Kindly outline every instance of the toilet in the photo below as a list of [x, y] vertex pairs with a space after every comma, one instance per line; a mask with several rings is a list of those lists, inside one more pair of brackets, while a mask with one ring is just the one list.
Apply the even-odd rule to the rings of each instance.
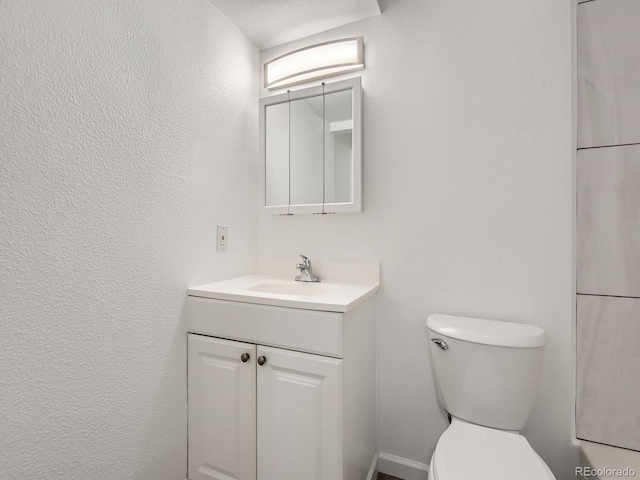
[[534, 404], [537, 388], [542, 372], [543, 349], [547, 336], [543, 329], [530, 325], [465, 317], [436, 314], [428, 317], [427, 324], [431, 357], [439, 398], [451, 419], [450, 425], [439, 439], [430, 464], [428, 480], [556, 480], [548, 467], [519, 432], [525, 424]]

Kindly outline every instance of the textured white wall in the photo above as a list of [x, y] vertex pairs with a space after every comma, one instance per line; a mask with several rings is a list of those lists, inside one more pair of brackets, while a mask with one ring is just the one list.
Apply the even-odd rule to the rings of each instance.
[[574, 478], [571, 468], [578, 460], [571, 442], [574, 384], [572, 346], [573, 301], [572, 212], [572, 157], [571, 0], [485, 0], [463, 3], [446, 0], [386, 0], [382, 16], [368, 19], [298, 42], [262, 52], [263, 62], [293, 47], [335, 38], [365, 35], [367, 68], [363, 71], [365, 138], [365, 210], [362, 214], [278, 216], [260, 216], [259, 254], [266, 257], [305, 253], [313, 259], [378, 260], [382, 263], [383, 288], [380, 293], [380, 357], [381, 451], [426, 463], [447, 423], [438, 406], [429, 362], [425, 319], [433, 311], [536, 323], [549, 333], [543, 388], [525, 434], [560, 479]]
[[[183, 307], [187, 285], [242, 274], [253, 268], [256, 247], [257, 111], [259, 57], [257, 49], [206, 0], [55, 0], [44, 2], [4, 0], [0, 3], [0, 477], [4, 480], [48, 479], [183, 480], [186, 474], [186, 339]], [[215, 223], [230, 225], [230, 250], [224, 255], [215, 253]]]

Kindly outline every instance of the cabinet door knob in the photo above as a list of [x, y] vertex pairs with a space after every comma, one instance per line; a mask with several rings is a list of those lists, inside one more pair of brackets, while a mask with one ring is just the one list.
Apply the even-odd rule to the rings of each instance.
[[264, 356], [259, 356], [257, 360], [258, 364], [260, 365], [264, 365], [266, 362], [266, 357]]
[[244, 353], [241, 355], [241, 359], [243, 363], [245, 363], [250, 359], [250, 355], [248, 353]]

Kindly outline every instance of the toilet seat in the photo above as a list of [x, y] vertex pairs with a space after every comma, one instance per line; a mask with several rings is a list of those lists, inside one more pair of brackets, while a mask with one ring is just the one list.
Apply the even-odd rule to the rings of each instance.
[[476, 479], [499, 480], [556, 480], [545, 463], [536, 453], [524, 437], [514, 432], [509, 432], [471, 424], [454, 418], [452, 423], [439, 439], [431, 464], [430, 479], [437, 480], [467, 480]]

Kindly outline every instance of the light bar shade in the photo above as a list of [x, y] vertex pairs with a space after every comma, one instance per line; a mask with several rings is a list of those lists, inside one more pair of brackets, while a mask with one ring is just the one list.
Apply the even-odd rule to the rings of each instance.
[[358, 70], [364, 69], [364, 46], [363, 37], [356, 37], [317, 44], [290, 52], [274, 59], [264, 64], [264, 87], [270, 90], [286, 87]]

